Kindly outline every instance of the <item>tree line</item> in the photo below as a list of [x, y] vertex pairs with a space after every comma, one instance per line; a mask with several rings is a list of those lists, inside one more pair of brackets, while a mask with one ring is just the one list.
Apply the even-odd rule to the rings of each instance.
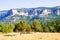
[[21, 20], [21, 21], [15, 24], [10, 23], [6, 24], [4, 23], [0, 23], [0, 32], [8, 33], [9, 32], [60, 32], [60, 20], [48, 21], [45, 23], [38, 20], [35, 20], [31, 22], [28, 24], [25, 20]]

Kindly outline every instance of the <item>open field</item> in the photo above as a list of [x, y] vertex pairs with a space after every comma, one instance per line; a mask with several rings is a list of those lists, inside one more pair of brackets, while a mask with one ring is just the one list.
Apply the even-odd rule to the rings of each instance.
[[60, 33], [44, 33], [34, 32], [36, 33], [33, 32], [29, 34], [23, 33], [10, 33], [6, 34], [4, 33], [0, 33], [0, 40], [60, 40]]

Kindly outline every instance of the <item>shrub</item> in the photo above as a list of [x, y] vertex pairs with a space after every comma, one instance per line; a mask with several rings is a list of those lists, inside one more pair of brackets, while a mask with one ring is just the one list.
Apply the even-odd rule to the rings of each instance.
[[50, 32], [49, 28], [47, 26], [45, 27], [44, 28], [44, 32]]
[[15, 24], [15, 28], [14, 31], [25, 31], [26, 25], [27, 25], [26, 21], [23, 20], [19, 22], [20, 23]]
[[33, 31], [39, 32], [43, 32], [43, 29], [40, 22], [38, 20], [34, 20], [30, 25]]
[[46, 23], [41, 22], [41, 24], [43, 28], [43, 32], [50, 32], [49, 28], [46, 24]]
[[31, 32], [31, 29], [30, 25], [26, 25], [25, 31], [27, 32]]
[[57, 21], [53, 21], [55, 22], [54, 25], [55, 28], [57, 32], [60, 32], [60, 20], [55, 20]]
[[13, 32], [14, 26], [13, 24], [0, 24], [0, 31], [5, 33], [12, 32]]

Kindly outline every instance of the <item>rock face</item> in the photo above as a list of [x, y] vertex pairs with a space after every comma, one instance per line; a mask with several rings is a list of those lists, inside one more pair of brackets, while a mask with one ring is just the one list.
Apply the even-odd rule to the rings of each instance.
[[15, 10], [17, 9], [12, 9], [12, 11], [13, 15], [17, 15], [16, 14], [20, 15], [24, 16], [22, 15], [28, 16], [28, 12], [24, 13], [26, 12]]
[[27, 8], [17, 9], [13, 9], [0, 11], [0, 22], [15, 22], [21, 20], [26, 20], [31, 21], [35, 19], [40, 20], [45, 20], [43, 21], [48, 20], [50, 20], [55, 19], [53, 20], [58, 19], [60, 19], [59, 16], [60, 18], [60, 6], [56, 6], [58, 7], [50, 7], [52, 8], [48, 7], [43, 7], [31, 8]]

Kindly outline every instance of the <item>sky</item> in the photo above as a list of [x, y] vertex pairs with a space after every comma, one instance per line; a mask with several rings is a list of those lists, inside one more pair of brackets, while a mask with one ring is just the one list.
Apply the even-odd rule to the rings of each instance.
[[14, 8], [28, 8], [41, 7], [49, 7], [60, 6], [60, 0], [0, 0], [0, 10], [8, 10]]

